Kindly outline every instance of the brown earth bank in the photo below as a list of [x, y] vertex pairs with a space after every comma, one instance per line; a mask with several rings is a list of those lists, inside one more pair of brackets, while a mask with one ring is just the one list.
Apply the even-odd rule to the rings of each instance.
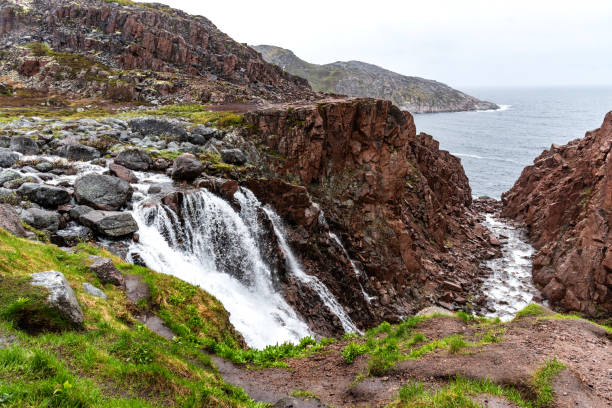
[[80, 2], [69, 0], [35, 0], [31, 1], [3, 0], [0, 4], [0, 37], [3, 47], [0, 63], [0, 74], [2, 82], [16, 88], [26, 88], [63, 95], [100, 96], [123, 101], [202, 102], [222, 103], [308, 100], [316, 97], [306, 80], [290, 75], [275, 65], [265, 62], [259, 53], [244, 44], [237, 43], [219, 30], [205, 17], [193, 16], [161, 4], [130, 3], [99, 0]]
[[564, 310], [577, 311], [596, 317], [609, 318], [612, 314], [612, 254], [609, 250], [612, 240], [610, 229], [612, 221], [612, 161], [609, 154], [612, 142], [612, 111], [606, 115], [601, 128], [586, 133], [584, 138], [572, 141], [563, 146], [552, 146], [535, 159], [533, 165], [526, 167], [512, 189], [502, 195], [503, 207], [502, 215], [522, 221], [527, 225], [533, 244], [538, 251], [533, 261], [533, 278], [551, 304]]
[[[257, 146], [260, 178], [245, 182], [261, 201], [272, 206], [288, 224], [290, 242], [308, 273], [318, 276], [340, 300], [360, 327], [370, 327], [384, 320], [395, 322], [427, 305], [437, 303], [449, 308], [472, 310], [484, 305], [485, 299], [479, 295], [480, 276], [489, 273], [481, 266], [483, 259], [497, 255], [489, 231], [480, 224], [480, 215], [471, 209], [471, 190], [459, 159], [442, 150], [430, 135], [417, 134], [411, 114], [398, 109], [388, 101], [368, 99], [339, 99], [314, 104], [284, 105], [245, 113], [249, 139]], [[330, 236], [330, 231], [340, 237], [346, 248], [346, 254]], [[364, 296], [360, 287], [374, 299], [370, 302]], [[347, 253], [354, 262], [355, 270], [347, 258]]]
[[[523, 317], [504, 324], [467, 323], [453, 316], [433, 317], [419, 324], [414, 330], [423, 334], [427, 343], [453, 335], [459, 335], [472, 345], [453, 353], [445, 346], [421, 357], [398, 362], [393, 369], [381, 376], [368, 375], [369, 354], [358, 356], [353, 363], [346, 363], [341, 351], [353, 340], [344, 340], [333, 343], [323, 351], [304, 358], [289, 360], [287, 368], [251, 369], [214, 358], [220, 373], [227, 382], [240, 386], [256, 400], [273, 403], [294, 394], [310, 401], [310, 406], [349, 407], [382, 407], [397, 399], [400, 386], [419, 381], [432, 393], [442, 390], [459, 376], [471, 380], [489, 381], [518, 391], [527, 399], [534, 397], [534, 376], [547, 362], [556, 359], [566, 367], [552, 379], [551, 386], [555, 396], [547, 406], [592, 408], [612, 406], [612, 337], [606, 330], [584, 320], [552, 318], [552, 314], [544, 315]], [[481, 394], [470, 397], [488, 407], [517, 407], [511, 401], [503, 397]], [[478, 343], [486, 332], [500, 333], [496, 341], [490, 344]], [[423, 345], [421, 343], [405, 350], [406, 354]], [[279, 408], [292, 406], [280, 404]], [[296, 402], [295, 407], [303, 406]]]

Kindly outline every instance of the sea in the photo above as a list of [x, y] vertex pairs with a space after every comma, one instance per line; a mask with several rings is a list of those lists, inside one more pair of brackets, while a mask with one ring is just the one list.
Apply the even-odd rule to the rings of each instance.
[[612, 111], [612, 86], [600, 87], [541, 87], [519, 88], [481, 88], [463, 89], [461, 90], [480, 99], [491, 101], [500, 106], [499, 110], [466, 112], [418, 114], [414, 115], [417, 131], [428, 133], [440, 142], [440, 148], [448, 151], [460, 158], [471, 185], [473, 197], [487, 196], [499, 199], [502, 193], [510, 189], [518, 178], [523, 168], [533, 163], [534, 159], [553, 144], [562, 145], [573, 139], [584, 137], [586, 131], [600, 127], [607, 112]]

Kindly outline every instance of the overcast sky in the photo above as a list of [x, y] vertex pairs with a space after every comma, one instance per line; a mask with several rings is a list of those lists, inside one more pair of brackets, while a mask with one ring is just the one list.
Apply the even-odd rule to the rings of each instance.
[[302, 59], [316, 63], [327, 63], [339, 60], [361, 60], [407, 75], [421, 76], [461, 87], [480, 86], [595, 85], [612, 84], [612, 0], [553, 1], [543, 0], [424, 0], [417, 1], [361, 0], [258, 1], [254, 0], [160, 0], [165, 4], [207, 17], [221, 30], [240, 42], [251, 44], [269, 44], [291, 49]]

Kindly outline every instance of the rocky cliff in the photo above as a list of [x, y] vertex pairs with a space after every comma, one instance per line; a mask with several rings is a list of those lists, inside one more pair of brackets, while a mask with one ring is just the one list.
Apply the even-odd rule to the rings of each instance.
[[171, 95], [186, 101], [249, 102], [265, 99], [274, 100], [294, 100], [314, 97], [306, 81], [286, 73], [276, 66], [265, 62], [258, 53], [245, 45], [236, 42], [220, 31], [206, 18], [187, 14], [160, 4], [152, 4], [95, 0], [84, 2], [69, 0], [3, 0], [0, 4], [0, 37], [3, 48], [1, 74], [14, 85], [54, 91], [62, 90], [90, 96], [119, 93], [115, 88], [123, 89], [123, 99], [162, 99]]
[[[268, 186], [254, 190], [263, 201], [271, 204], [292, 226], [292, 239], [309, 271], [319, 276], [350, 309], [358, 312], [351, 315], [360, 324], [367, 325], [365, 319], [397, 321], [399, 316], [412, 313], [423, 304], [442, 303], [448, 307], [478, 306], [478, 285], [479, 265], [483, 257], [492, 255], [488, 231], [477, 223], [477, 216], [470, 211], [471, 191], [459, 159], [440, 149], [431, 136], [416, 133], [412, 116], [387, 101], [367, 99], [352, 99], [274, 108], [246, 113], [246, 120], [250, 125], [251, 138], [262, 153], [259, 159], [265, 177], [277, 177], [305, 187], [300, 194], [308, 194], [317, 206], [297, 205], [293, 195], [276, 195], [279, 190], [276, 182], [263, 182]], [[328, 230], [340, 236], [361, 277], [356, 278], [345, 255], [334, 249]], [[363, 298], [359, 284], [375, 299], [371, 305]], [[337, 268], [338, 261], [344, 259], [344, 267]], [[284, 189], [298, 191], [294, 186]], [[467, 295], [475, 297], [468, 303]]]
[[312, 64], [298, 58], [292, 51], [278, 47], [267, 45], [261, 45], [252, 47], [261, 53], [264, 59], [281, 67], [288, 72], [308, 80], [314, 90], [323, 92], [339, 94], [355, 97], [370, 97], [390, 100], [403, 110], [407, 110], [414, 113], [460, 111], [495, 109], [499, 108], [496, 104], [478, 99], [436, 81], [410, 76], [405, 76], [374, 65], [358, 61], [338, 62], [322, 65]]
[[533, 279], [542, 289], [543, 295], [554, 305], [567, 310], [583, 312], [593, 316], [612, 314], [612, 254], [609, 250], [612, 240], [610, 232], [612, 203], [612, 161], [609, 156], [612, 140], [612, 111], [606, 115], [601, 128], [586, 133], [584, 138], [572, 141], [561, 147], [554, 145], [534, 160], [534, 164], [525, 168], [512, 189], [503, 195], [503, 215], [521, 220], [527, 224], [534, 246], [539, 250], [533, 262]]

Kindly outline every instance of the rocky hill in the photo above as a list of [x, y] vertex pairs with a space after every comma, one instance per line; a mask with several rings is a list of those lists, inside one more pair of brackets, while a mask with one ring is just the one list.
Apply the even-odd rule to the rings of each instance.
[[612, 254], [608, 250], [612, 241], [610, 232], [612, 204], [612, 162], [610, 156], [612, 137], [612, 112], [607, 114], [601, 128], [586, 133], [584, 138], [575, 140], [564, 146], [552, 146], [535, 159], [533, 165], [526, 167], [512, 189], [502, 196], [504, 206], [503, 215], [523, 221], [529, 228], [531, 238], [538, 251], [533, 263], [533, 277], [535, 282], [541, 286], [543, 295], [554, 305], [567, 310], [583, 312], [592, 316], [610, 316], [612, 312]]
[[307, 83], [264, 61], [259, 54], [243, 44], [239, 44], [220, 31], [206, 18], [187, 14], [163, 5], [122, 1], [91, 0], [86, 2], [66, 0], [3, 0], [0, 4], [0, 37], [3, 49], [0, 70], [4, 84], [17, 89], [24, 88], [47, 92], [90, 97], [108, 97], [126, 102], [133, 101], [227, 103], [242, 102], [260, 102], [264, 100], [301, 100], [315, 97]]
[[401, 109], [416, 113], [499, 109], [496, 104], [478, 99], [459, 91], [439, 82], [416, 77], [402, 75], [371, 64], [358, 61], [338, 62], [322, 65], [312, 64], [300, 59], [290, 50], [268, 45], [259, 45], [252, 47], [260, 52], [265, 60], [277, 65], [292, 74], [307, 79], [314, 90], [324, 92], [359, 97], [369, 97], [390, 100]]

